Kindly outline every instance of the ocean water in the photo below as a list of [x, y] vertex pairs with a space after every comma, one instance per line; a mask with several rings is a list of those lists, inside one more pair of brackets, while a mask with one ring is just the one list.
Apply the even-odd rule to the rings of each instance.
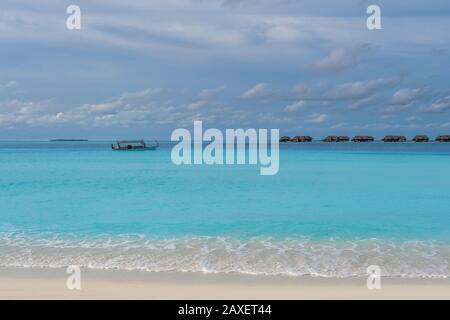
[[259, 275], [275, 275], [341, 277], [365, 276], [367, 265], [380, 265], [383, 275], [397, 277], [450, 277], [450, 143], [352, 143], [330, 144], [318, 142], [280, 145], [280, 172], [274, 176], [261, 176], [257, 165], [175, 166], [170, 159], [171, 143], [163, 143], [157, 151], [114, 152], [110, 150], [110, 142], [0, 142], [0, 266], [43, 267], [61, 267], [72, 265], [101, 269], [110, 268], [129, 270], [243, 273]]

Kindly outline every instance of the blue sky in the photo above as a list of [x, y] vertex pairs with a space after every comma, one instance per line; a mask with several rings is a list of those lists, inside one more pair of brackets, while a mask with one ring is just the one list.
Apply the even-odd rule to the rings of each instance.
[[[38, 139], [79, 137], [92, 139], [143, 138], [168, 139], [173, 129], [181, 127], [191, 128], [193, 120], [203, 120], [204, 127], [231, 128], [279, 128], [281, 134], [296, 135], [308, 134], [318, 138], [330, 134], [370, 134], [378, 137], [387, 134], [450, 134], [450, 5], [448, 0], [427, 1], [373, 0], [310, 1], [278, 0], [212, 0], [48, 1], [1, 0], [0, 20], [0, 139]], [[371, 4], [380, 5], [382, 13], [382, 29], [370, 31], [366, 27], [366, 8]], [[81, 7], [82, 30], [67, 30], [65, 23], [67, 18], [66, 9], [71, 3]]]

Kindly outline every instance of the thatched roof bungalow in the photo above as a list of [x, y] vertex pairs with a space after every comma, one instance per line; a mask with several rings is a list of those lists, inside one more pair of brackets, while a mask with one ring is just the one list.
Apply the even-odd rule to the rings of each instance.
[[437, 137], [436, 140], [436, 141], [441, 142], [450, 142], [450, 135], [441, 135]]
[[290, 142], [291, 140], [292, 139], [288, 136], [282, 136], [279, 141], [282, 142]]
[[321, 141], [326, 142], [346, 142], [350, 141], [350, 138], [347, 136], [328, 136]]
[[311, 142], [313, 140], [311, 136], [296, 136], [291, 139], [292, 142]]
[[407, 140], [405, 136], [385, 136], [382, 140], [382, 141], [387, 142], [406, 142]]
[[374, 141], [374, 137], [370, 136], [357, 136], [353, 137], [352, 141], [355, 142], [372, 142]]
[[412, 140], [412, 141], [417, 142], [427, 142], [429, 141], [429, 137], [425, 135], [416, 135]]

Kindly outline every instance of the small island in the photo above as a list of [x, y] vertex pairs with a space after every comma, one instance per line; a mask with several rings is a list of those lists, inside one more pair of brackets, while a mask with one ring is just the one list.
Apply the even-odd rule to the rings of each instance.
[[85, 139], [51, 139], [50, 142], [86, 142], [89, 140]]

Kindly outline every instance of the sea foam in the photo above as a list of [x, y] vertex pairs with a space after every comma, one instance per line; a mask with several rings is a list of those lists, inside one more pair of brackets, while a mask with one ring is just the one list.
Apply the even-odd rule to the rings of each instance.
[[228, 237], [187, 237], [171, 238], [151, 237], [140, 235], [104, 235], [85, 237], [51, 234], [32, 235], [14, 232], [8, 233], [0, 233], [0, 267], [64, 267], [70, 265], [78, 265], [85, 268], [102, 269], [136, 270], [154, 272], [169, 272], [237, 273], [255, 275], [311, 276], [342, 278], [366, 276], [366, 268], [370, 265], [379, 265], [383, 276], [394, 277], [429, 278], [448, 278], [450, 274], [450, 245], [431, 241], [390, 241], [375, 239], [355, 239], [351, 240], [333, 239], [325, 239], [315, 240], [304, 237], [278, 239], [267, 237], [256, 237], [245, 239], [235, 239]]

